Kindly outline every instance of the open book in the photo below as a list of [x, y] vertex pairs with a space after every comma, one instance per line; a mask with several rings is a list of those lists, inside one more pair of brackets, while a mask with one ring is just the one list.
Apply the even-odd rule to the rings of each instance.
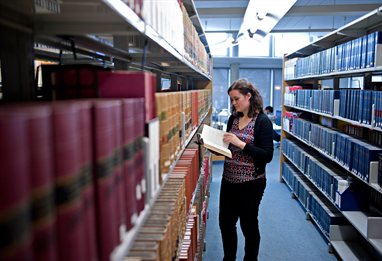
[[223, 142], [223, 137], [226, 132], [224, 131], [213, 128], [205, 124], [203, 124], [203, 128], [202, 132], [200, 136], [201, 141], [204, 147], [210, 150], [218, 153], [230, 158], [232, 158], [232, 154], [228, 147], [229, 144]]

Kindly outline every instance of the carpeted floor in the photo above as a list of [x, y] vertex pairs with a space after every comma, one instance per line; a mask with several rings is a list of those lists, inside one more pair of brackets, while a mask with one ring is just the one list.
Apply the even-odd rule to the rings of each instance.
[[[333, 255], [328, 253], [328, 248], [327, 243], [321, 235], [313, 223], [305, 218], [306, 216], [304, 211], [297, 200], [291, 198], [291, 193], [284, 183], [280, 183], [279, 172], [279, 168], [280, 164], [279, 157], [280, 150], [276, 147], [273, 160], [267, 167], [267, 186], [261, 203], [259, 216], [260, 224], [261, 241], [259, 259], [261, 261], [303, 261], [307, 260], [312, 261], [333, 261], [338, 259]], [[221, 177], [223, 169], [223, 162], [214, 162], [213, 167], [213, 176], [210, 189], [209, 210], [209, 218], [207, 222], [206, 241], [206, 250], [203, 255], [203, 260], [208, 261], [220, 261], [224, 258], [218, 221], [218, 214], [219, 196]], [[238, 231], [239, 239], [237, 257], [238, 261], [243, 260], [244, 248], [244, 239], [238, 222]]]

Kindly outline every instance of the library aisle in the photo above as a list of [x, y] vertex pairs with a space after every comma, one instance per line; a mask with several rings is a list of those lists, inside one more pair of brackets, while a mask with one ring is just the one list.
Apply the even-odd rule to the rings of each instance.
[[[300, 261], [308, 259], [312, 261], [325, 261], [338, 260], [333, 254], [328, 253], [328, 247], [326, 242], [317, 231], [317, 229], [311, 221], [304, 219], [305, 213], [303, 209], [290, 195], [291, 193], [285, 184], [279, 182], [280, 152], [279, 148], [275, 148], [272, 162], [267, 165], [267, 186], [260, 207], [259, 217], [260, 225], [261, 241], [259, 257], [259, 261]], [[206, 241], [206, 250], [203, 255], [203, 260], [210, 261], [219, 261], [223, 259], [223, 252], [218, 221], [218, 214], [220, 183], [223, 169], [223, 162], [214, 162], [212, 169], [213, 175], [210, 187], [209, 212], [209, 219], [207, 220]], [[243, 260], [244, 250], [244, 239], [238, 222], [238, 234], [239, 240], [238, 244], [237, 261]]]

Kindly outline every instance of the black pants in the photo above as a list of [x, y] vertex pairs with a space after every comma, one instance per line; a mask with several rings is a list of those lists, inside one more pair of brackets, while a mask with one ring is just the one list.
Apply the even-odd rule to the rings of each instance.
[[258, 213], [259, 207], [266, 185], [266, 178], [261, 178], [256, 180], [237, 184], [227, 182], [223, 178], [221, 185], [220, 197], [219, 224], [221, 232], [224, 252], [224, 257], [223, 261], [232, 261], [236, 260], [237, 244], [237, 238], [236, 223], [240, 217], [240, 224], [245, 240], [245, 252], [244, 261], [248, 261], [257, 260], [260, 242], [260, 234], [258, 224]]

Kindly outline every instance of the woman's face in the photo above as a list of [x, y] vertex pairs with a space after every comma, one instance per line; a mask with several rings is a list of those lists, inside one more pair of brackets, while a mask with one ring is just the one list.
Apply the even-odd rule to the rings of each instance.
[[238, 90], [231, 90], [229, 93], [230, 99], [232, 104], [235, 108], [237, 112], [247, 113], [249, 109], [250, 105], [250, 100], [251, 94], [249, 93], [245, 95], [241, 94]]

